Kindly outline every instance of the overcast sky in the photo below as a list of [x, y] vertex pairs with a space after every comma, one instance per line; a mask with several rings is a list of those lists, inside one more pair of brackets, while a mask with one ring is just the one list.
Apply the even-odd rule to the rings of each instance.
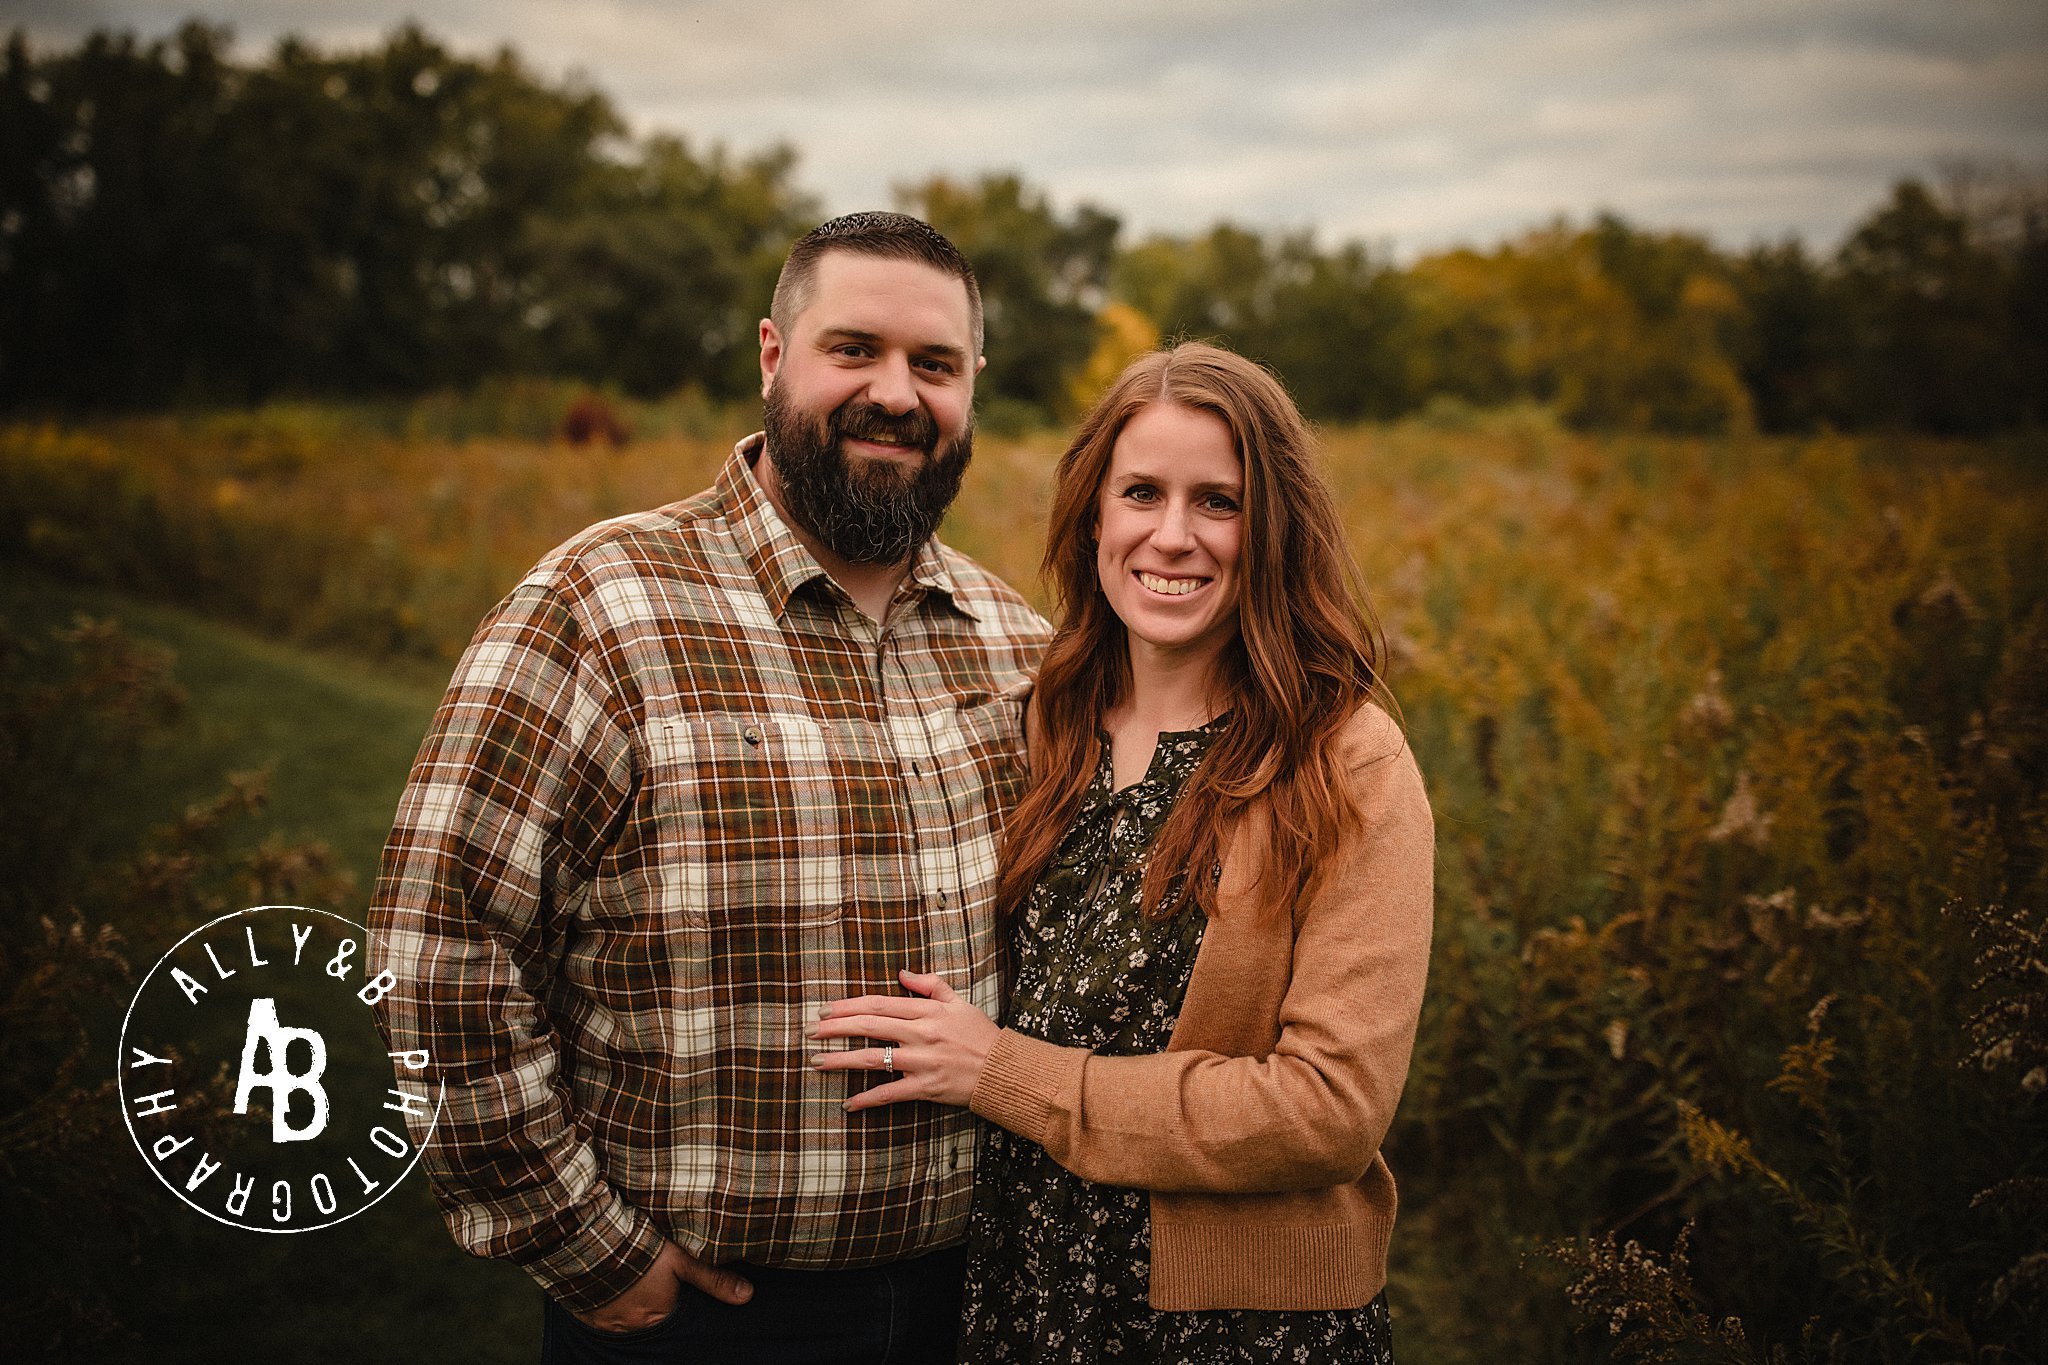
[[1611, 208], [1646, 226], [1702, 229], [1730, 247], [1795, 232], [1829, 248], [1904, 175], [1929, 175], [1955, 157], [2048, 170], [2048, 4], [2041, 0], [1056, 0], [937, 4], [883, 0], [0, 0], [0, 15], [39, 45], [66, 45], [102, 25], [161, 35], [192, 13], [231, 26], [251, 57], [289, 31], [331, 47], [371, 44], [409, 16], [464, 53], [510, 44], [551, 77], [577, 70], [612, 97], [638, 130], [663, 129], [747, 151], [784, 139], [800, 150], [798, 179], [834, 212], [889, 203], [891, 186], [931, 175], [1014, 169], [1065, 208], [1086, 199], [1118, 214], [1130, 230], [1194, 231], [1222, 218], [1261, 228], [1317, 227], [1326, 241], [1355, 236], [1408, 253], [1451, 243], [1489, 243], [1553, 216]]

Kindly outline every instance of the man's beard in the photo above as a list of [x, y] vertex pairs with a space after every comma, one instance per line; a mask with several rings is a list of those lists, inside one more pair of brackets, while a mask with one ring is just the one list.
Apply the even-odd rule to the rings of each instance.
[[[781, 484], [786, 512], [836, 554], [855, 564], [904, 563], [932, 535], [956, 494], [972, 453], [972, 421], [941, 449], [936, 421], [922, 409], [898, 416], [872, 404], [850, 401], [819, 419], [791, 407], [778, 385], [771, 385], [763, 410], [767, 452]], [[908, 474], [880, 462], [851, 463], [841, 448], [841, 438], [885, 438], [925, 453], [922, 463]]]

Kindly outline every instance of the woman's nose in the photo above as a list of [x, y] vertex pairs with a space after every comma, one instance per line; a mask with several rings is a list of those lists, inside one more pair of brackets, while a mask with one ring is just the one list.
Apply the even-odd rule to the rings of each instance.
[[1182, 506], [1170, 505], [1164, 509], [1151, 537], [1156, 547], [1167, 552], [1183, 552], [1193, 546], [1194, 542], [1188, 509]]

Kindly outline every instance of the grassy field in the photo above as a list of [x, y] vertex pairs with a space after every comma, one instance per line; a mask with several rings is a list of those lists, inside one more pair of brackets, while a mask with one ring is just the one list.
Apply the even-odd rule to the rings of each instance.
[[[2006, 1360], [2044, 1352], [2039, 1191], [2048, 1188], [2048, 1009], [2038, 947], [2048, 856], [2048, 465], [2041, 443], [1583, 437], [1521, 410], [1328, 433], [1330, 464], [1392, 648], [1391, 672], [1440, 822], [1438, 942], [1424, 1032], [1389, 1154], [1404, 1188], [1393, 1292], [1403, 1361], [1606, 1359]], [[246, 835], [323, 841], [355, 886], [335, 892], [353, 910], [448, 660], [480, 614], [540, 552], [592, 519], [683, 497], [707, 482], [730, 434], [662, 437], [613, 453], [514, 440], [398, 438], [291, 412], [0, 430], [0, 613], [29, 633], [85, 611], [173, 649], [187, 708], [106, 790], [85, 837], [107, 855], [239, 770], [267, 767], [272, 797]], [[118, 1280], [144, 1296], [122, 1315], [186, 1359], [245, 1349], [275, 1355], [486, 1360], [529, 1356], [533, 1305], [516, 1273], [462, 1259], [417, 1184], [346, 1236], [210, 1241], [177, 1221]], [[1054, 438], [984, 442], [946, 536], [1031, 590]], [[133, 941], [167, 943], [189, 924], [128, 924]]]
[[[91, 1200], [65, 1211], [66, 1260], [108, 1287], [116, 1314], [133, 1337], [98, 1340], [87, 1354], [100, 1360], [530, 1360], [539, 1329], [537, 1302], [516, 1269], [468, 1259], [449, 1240], [423, 1180], [412, 1179], [362, 1217], [311, 1236], [260, 1237], [191, 1216], [148, 1176], [119, 1126], [78, 1125], [78, 1163], [106, 1169], [121, 1201], [167, 1209], [132, 1246], [122, 1222]], [[226, 774], [262, 772], [269, 799], [235, 828], [232, 849], [313, 840], [332, 848], [343, 886], [327, 907], [360, 920], [389, 816], [440, 689], [437, 666], [379, 664], [294, 648], [191, 613], [34, 575], [10, 574], [0, 589], [0, 616], [17, 638], [34, 639], [84, 618], [115, 623], [136, 646], [167, 651], [183, 706], [113, 781], [97, 789], [79, 829], [87, 863], [105, 863], [216, 794]], [[193, 923], [144, 902], [121, 925], [138, 972]], [[85, 1014], [97, 1043], [87, 1056], [94, 1072], [111, 1067], [118, 1002], [107, 1000]], [[7, 1322], [11, 1359], [87, 1358], [68, 1350], [39, 1354], [40, 1323]], [[21, 1263], [12, 1283], [33, 1282], [47, 1250], [14, 1244], [7, 1259]]]
[[263, 773], [268, 800], [250, 828], [255, 833], [318, 839], [332, 848], [338, 863], [366, 897], [401, 786], [444, 683], [447, 669], [440, 664], [378, 660], [301, 649], [169, 606], [30, 573], [15, 573], [0, 581], [0, 616], [27, 634], [59, 629], [82, 617], [119, 622], [131, 636], [166, 648], [175, 659], [175, 680], [189, 700], [182, 720], [151, 745], [101, 802], [110, 819], [94, 833], [106, 852], [132, 843], [147, 825], [214, 793], [226, 773]]

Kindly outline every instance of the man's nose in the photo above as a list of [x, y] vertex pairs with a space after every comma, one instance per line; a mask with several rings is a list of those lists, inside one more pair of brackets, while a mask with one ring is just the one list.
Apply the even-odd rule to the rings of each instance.
[[894, 415], [908, 414], [918, 405], [915, 387], [907, 358], [899, 355], [884, 356], [869, 373], [868, 394], [870, 401]]

